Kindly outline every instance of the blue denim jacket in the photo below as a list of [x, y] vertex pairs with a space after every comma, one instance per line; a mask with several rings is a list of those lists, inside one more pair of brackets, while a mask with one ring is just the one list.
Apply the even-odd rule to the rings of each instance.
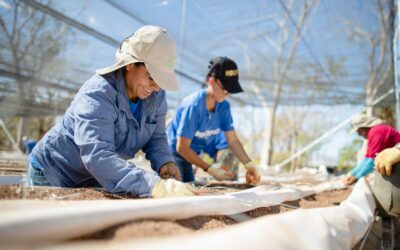
[[151, 167], [158, 173], [161, 166], [167, 162], [175, 162], [169, 150], [165, 130], [165, 118], [167, 110], [166, 94], [162, 89], [143, 100], [141, 120], [137, 121], [133, 116], [129, 107], [122, 69], [116, 71], [102, 76], [94, 75], [81, 87], [61, 121], [56, 124], [40, 141], [33, 150], [32, 155], [39, 163], [47, 180], [54, 186], [69, 187], [102, 186], [110, 192], [129, 192], [143, 197], [149, 196], [155, 183], [159, 178], [157, 174], [147, 172], [136, 167], [126, 160], [132, 158], [140, 149], [144, 152], [147, 159], [151, 161]]

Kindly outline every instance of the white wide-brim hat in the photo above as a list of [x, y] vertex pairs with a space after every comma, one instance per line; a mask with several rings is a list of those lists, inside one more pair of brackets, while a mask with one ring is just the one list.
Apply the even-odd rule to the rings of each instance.
[[178, 90], [179, 86], [174, 70], [176, 59], [176, 47], [174, 41], [165, 29], [156, 26], [146, 25], [139, 29], [131, 36], [125, 39], [116, 53], [116, 62], [112, 65], [108, 67], [96, 70], [96, 74], [103, 75], [109, 73], [130, 64], [140, 62], [144, 63], [150, 75], [160, 88], [167, 90]]
[[369, 128], [385, 123], [381, 119], [363, 114], [357, 114], [353, 119], [351, 123], [352, 128], [351, 129], [351, 133], [355, 133], [359, 128]]

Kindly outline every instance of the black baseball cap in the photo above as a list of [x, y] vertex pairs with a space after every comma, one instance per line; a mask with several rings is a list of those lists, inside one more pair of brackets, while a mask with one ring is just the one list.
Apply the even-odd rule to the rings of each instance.
[[210, 65], [208, 66], [209, 70], [207, 76], [213, 76], [220, 80], [225, 90], [232, 94], [243, 92], [243, 91], [238, 80], [239, 78], [239, 74], [238, 69], [236, 63], [232, 60], [226, 57], [217, 57], [210, 60]]

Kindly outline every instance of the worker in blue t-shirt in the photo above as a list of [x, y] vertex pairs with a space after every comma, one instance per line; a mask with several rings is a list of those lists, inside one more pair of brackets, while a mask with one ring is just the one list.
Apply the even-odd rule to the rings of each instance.
[[225, 100], [228, 95], [243, 92], [238, 80], [239, 77], [236, 63], [227, 57], [218, 57], [210, 60], [209, 70], [206, 80], [207, 87], [196, 92], [185, 98], [178, 108], [176, 114], [167, 130], [168, 140], [169, 145], [181, 174], [182, 182], [194, 182], [194, 175], [192, 169], [192, 164], [201, 168], [218, 180], [225, 180], [232, 179], [233, 173], [220, 168], [214, 164], [209, 165], [198, 156], [203, 152], [207, 152], [211, 143], [214, 141], [216, 136], [222, 131], [226, 137], [229, 147], [235, 155], [244, 165], [246, 169], [246, 181], [250, 184], [257, 184], [260, 180], [259, 170], [251, 160], [245, 151], [235, 132], [232, 119], [229, 102]]

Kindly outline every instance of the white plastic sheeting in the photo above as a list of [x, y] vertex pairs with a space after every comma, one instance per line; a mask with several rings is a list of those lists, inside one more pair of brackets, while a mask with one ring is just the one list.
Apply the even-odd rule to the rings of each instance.
[[172, 249], [176, 250], [183, 249], [302, 249], [313, 249], [317, 250], [324, 249], [351, 249], [363, 236], [374, 219], [375, 203], [370, 189], [365, 180], [361, 179], [355, 186], [353, 191], [346, 201], [342, 202], [340, 206], [335, 207], [308, 209], [302, 209], [282, 214], [262, 217], [220, 230], [210, 231], [189, 236], [184, 236], [137, 241], [129, 241], [121, 243], [102, 244], [96, 243], [72, 244], [50, 248], [54, 249], [93, 249], [97, 250], [106, 249]]
[[[313, 189], [309, 187], [300, 189], [286, 188], [269, 191], [266, 186], [260, 186], [239, 192], [222, 195], [157, 199], [125, 200], [75, 201], [37, 201], [33, 200], [5, 201], [0, 201], [0, 244], [22, 242], [40, 243], [64, 240], [95, 232], [127, 221], [138, 219], [182, 219], [200, 215], [226, 215], [239, 213], [261, 207], [266, 207], [282, 203], [284, 201], [296, 200], [314, 193], [319, 188]], [[338, 182], [331, 182], [325, 189], [331, 189], [339, 186]]]

